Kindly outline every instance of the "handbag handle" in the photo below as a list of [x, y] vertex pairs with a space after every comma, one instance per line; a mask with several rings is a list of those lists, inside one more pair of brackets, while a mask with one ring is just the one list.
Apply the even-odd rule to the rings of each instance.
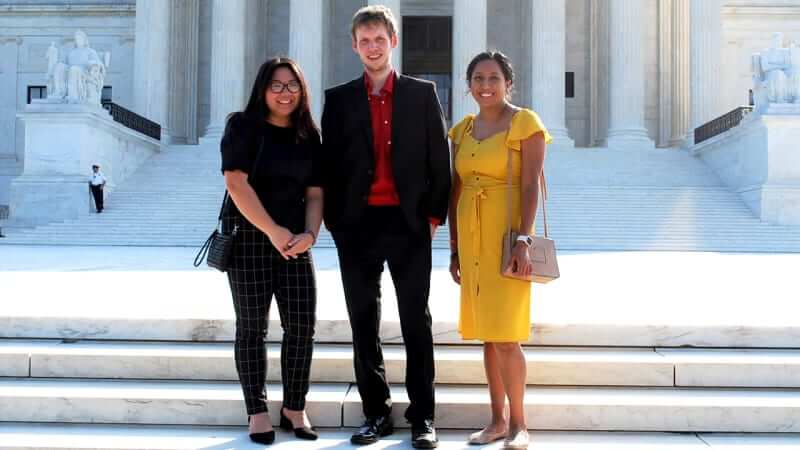
[[[507, 234], [511, 240], [512, 208], [513, 204], [512, 193], [512, 151], [510, 146], [507, 146]], [[549, 231], [547, 222], [546, 205], [547, 193], [546, 182], [543, 171], [539, 177], [540, 195], [542, 202], [542, 206], [544, 229], [544, 236], [549, 239]], [[509, 126], [509, 130], [506, 131], [506, 142], [510, 129], [510, 124]], [[534, 225], [535, 223], [535, 215], [534, 217]], [[513, 242], [509, 243], [513, 246]]]

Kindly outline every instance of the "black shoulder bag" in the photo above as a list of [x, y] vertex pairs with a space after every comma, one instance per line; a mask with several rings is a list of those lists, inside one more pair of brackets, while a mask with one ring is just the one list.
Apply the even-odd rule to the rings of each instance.
[[225, 273], [229, 269], [233, 252], [234, 240], [238, 231], [238, 224], [236, 224], [231, 232], [226, 234], [222, 232], [222, 218], [228, 196], [228, 193], [226, 189], [218, 219], [217, 228], [213, 230], [211, 234], [200, 249], [194, 261], [194, 267], [199, 267], [205, 258], [209, 266]]
[[[226, 189], [218, 218], [217, 226], [200, 249], [194, 261], [194, 267], [199, 267], [205, 258], [209, 266], [222, 272], [226, 272], [230, 267], [235, 238], [240, 225], [236, 224], [231, 232], [227, 234], [222, 232], [222, 218], [226, 203], [229, 195]], [[261, 144], [252, 169], [250, 175], [254, 172], [263, 149], [264, 141], [262, 136]]]

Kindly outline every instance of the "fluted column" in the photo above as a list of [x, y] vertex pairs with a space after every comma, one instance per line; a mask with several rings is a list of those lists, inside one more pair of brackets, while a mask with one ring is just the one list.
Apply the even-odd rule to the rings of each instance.
[[643, 24], [642, 20], [644, 4], [639, 0], [609, 0], [610, 26], [610, 118], [608, 137], [608, 148], [651, 148], [655, 145], [648, 135], [644, 120], [645, 100], [643, 45]]
[[168, 122], [172, 130], [171, 143], [196, 143], [197, 102], [198, 100], [197, 83], [198, 48], [199, 28], [199, 0], [182, 0], [180, 1], [171, 1], [170, 50], [168, 103]]
[[467, 93], [466, 70], [469, 63], [476, 54], [487, 50], [487, 35], [486, 31], [487, 17], [487, 0], [453, 0], [454, 11], [453, 16], [453, 50], [452, 101], [452, 122], [456, 123], [469, 113], [477, 113], [478, 108], [471, 96]]
[[226, 117], [232, 112], [241, 110], [245, 107], [248, 86], [245, 85], [247, 36], [246, 29], [247, 0], [213, 0], [212, 9], [212, 43], [210, 117], [209, 123], [201, 141], [206, 142], [220, 141], [224, 129]]
[[690, 0], [672, 0], [672, 102], [671, 135], [669, 141], [669, 146], [680, 146], [683, 142], [690, 127], [691, 112], [690, 81], [690, 68], [691, 64], [690, 51], [690, 20], [689, 9]]
[[396, 72], [402, 73], [402, 0], [369, 0], [368, 5], [383, 5], [389, 8], [392, 12], [396, 20], [398, 39], [398, 46], [393, 50], [391, 63]]
[[722, 35], [722, 0], [690, 1], [691, 53], [691, 127], [688, 141], [692, 145], [694, 141], [694, 129], [721, 114], [720, 102]]
[[[531, 102], [534, 109], [539, 115], [553, 137], [554, 145], [574, 147], [574, 141], [569, 137], [566, 125], [565, 87], [566, 29], [566, 0], [533, 0], [531, 26], [532, 31], [531, 54], [532, 67], [531, 86]], [[546, 61], [546, 64], [536, 63]]]
[[169, 106], [170, 42], [170, 30], [172, 11], [171, 2], [162, 0], [136, 0], [136, 13], [134, 65], [134, 111], [139, 114], [161, 125], [161, 137], [163, 143], [171, 143], [172, 127], [169, 115]]
[[291, 0], [290, 9], [290, 33], [289, 56], [296, 60], [302, 69], [310, 91], [312, 114], [318, 124], [321, 117], [323, 98], [323, 77], [322, 54], [324, 29], [323, 22], [323, 0]]

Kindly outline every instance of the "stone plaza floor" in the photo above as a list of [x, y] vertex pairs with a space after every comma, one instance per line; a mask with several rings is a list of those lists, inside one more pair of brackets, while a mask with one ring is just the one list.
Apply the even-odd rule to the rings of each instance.
[[[797, 282], [800, 254], [740, 254], [685, 252], [564, 252], [559, 255], [562, 278], [547, 285], [534, 285], [532, 309], [533, 332], [530, 343], [541, 345], [572, 345], [679, 346], [800, 348], [800, 303]], [[53, 337], [188, 340], [227, 340], [231, 339], [233, 311], [225, 275], [205, 267], [191, 267], [195, 249], [183, 248], [0, 246], [0, 337]], [[316, 338], [333, 342], [349, 340], [349, 332], [335, 249], [321, 249], [313, 252], [318, 276], [318, 319], [323, 325]], [[458, 286], [451, 281], [447, 268], [448, 252], [435, 250], [430, 303], [438, 343], [462, 343], [457, 333]], [[383, 276], [383, 337], [389, 339], [398, 338], [396, 301], [388, 271]], [[83, 324], [95, 320], [107, 333], [92, 336], [62, 329], [79, 320]], [[173, 326], [176, 320], [201, 322], [208, 330], [184, 330]], [[35, 335], [37, 330], [18, 328], [31, 326], [33, 322], [19, 323], [21, 318], [36, 319], [46, 335]], [[146, 327], [126, 329], [123, 322]], [[60, 334], [50, 336], [58, 328]]]

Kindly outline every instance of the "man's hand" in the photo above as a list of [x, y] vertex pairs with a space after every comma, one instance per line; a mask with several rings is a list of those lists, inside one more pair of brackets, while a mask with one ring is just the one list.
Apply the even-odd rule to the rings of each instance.
[[430, 231], [430, 235], [432, 241], [433, 239], [438, 225], [431, 223], [429, 223]]

